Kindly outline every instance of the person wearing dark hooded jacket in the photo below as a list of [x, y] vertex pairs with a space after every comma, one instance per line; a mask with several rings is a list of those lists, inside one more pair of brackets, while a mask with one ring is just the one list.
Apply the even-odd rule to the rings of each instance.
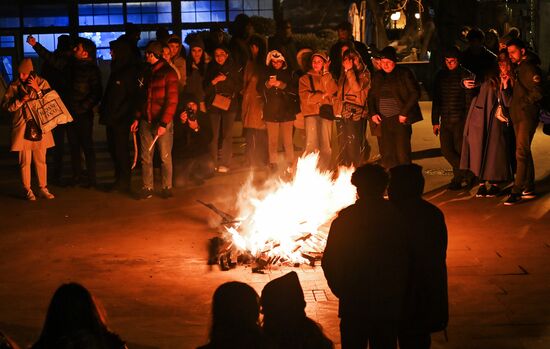
[[389, 200], [400, 210], [400, 218], [407, 224], [406, 237], [409, 258], [408, 269], [409, 273], [407, 284], [402, 319], [400, 325], [398, 338], [400, 349], [429, 349], [431, 341], [430, 334], [446, 329], [449, 320], [448, 299], [447, 270], [446, 266], [447, 230], [444, 216], [440, 209], [422, 198], [424, 187], [424, 179], [422, 173], [422, 167], [414, 164], [396, 166], [390, 170], [390, 180], [388, 188]]
[[297, 273], [293, 271], [271, 281], [263, 288], [260, 300], [263, 316], [263, 327], [264, 333], [274, 349], [333, 349], [333, 342], [324, 334], [320, 326], [313, 320], [306, 316], [305, 310], [306, 304], [303, 291], [299, 281]]
[[408, 264], [407, 247], [404, 233], [406, 229], [398, 210], [383, 197], [388, 181], [388, 175], [381, 166], [368, 164], [356, 169], [351, 179], [352, 184], [357, 187], [358, 199], [354, 204], [340, 211], [337, 218], [332, 222], [322, 260], [322, 267], [330, 289], [339, 300], [339, 311], [342, 349], [367, 348], [370, 343], [370, 349], [396, 349], [398, 326], [401, 318], [408, 274]]
[[268, 138], [268, 148], [270, 168], [274, 171], [277, 169], [278, 159], [278, 151], [279, 131], [282, 135], [285, 152], [286, 170], [292, 172], [294, 161], [294, 151], [292, 135], [293, 125], [295, 118], [295, 110], [294, 99], [297, 98], [297, 83], [293, 78], [292, 73], [287, 68], [285, 57], [279, 51], [273, 50], [268, 53], [266, 60], [266, 69], [262, 78], [259, 79], [257, 87], [259, 92], [264, 95], [265, 101], [263, 109], [263, 119], [266, 123]]
[[134, 62], [131, 46], [125, 40], [116, 40], [110, 42], [110, 46], [112, 59], [111, 68], [111, 72], [100, 108], [100, 123], [106, 125], [108, 148], [114, 164], [115, 172], [115, 181], [112, 189], [124, 192], [129, 192], [130, 188], [130, 150], [128, 141], [130, 132], [130, 124], [132, 123], [136, 110], [138, 90], [138, 67]]

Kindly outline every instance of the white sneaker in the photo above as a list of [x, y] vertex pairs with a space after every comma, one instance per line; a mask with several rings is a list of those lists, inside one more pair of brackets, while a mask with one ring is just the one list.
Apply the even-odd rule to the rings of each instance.
[[229, 168], [225, 166], [220, 166], [217, 168], [217, 172], [220, 173], [225, 173], [229, 172]]
[[26, 193], [26, 200], [31, 201], [36, 201], [36, 197], [31, 189], [28, 189]]
[[54, 199], [55, 197], [54, 195], [49, 192], [47, 188], [41, 188], [39, 193], [39, 197], [46, 199]]

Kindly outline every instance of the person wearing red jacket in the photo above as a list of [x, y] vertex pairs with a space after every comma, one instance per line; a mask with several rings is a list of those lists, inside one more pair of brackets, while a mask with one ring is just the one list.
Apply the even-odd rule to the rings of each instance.
[[151, 65], [149, 73], [143, 82], [145, 96], [143, 104], [137, 110], [136, 119], [131, 126], [131, 132], [139, 132], [141, 147], [142, 175], [143, 185], [139, 198], [146, 199], [151, 198], [153, 193], [153, 157], [155, 145], [159, 146], [160, 155], [162, 166], [162, 186], [161, 197], [168, 198], [172, 196], [172, 168], [173, 120], [178, 102], [178, 75], [162, 57], [162, 44], [157, 41], [152, 41], [147, 46], [145, 51], [146, 61]]

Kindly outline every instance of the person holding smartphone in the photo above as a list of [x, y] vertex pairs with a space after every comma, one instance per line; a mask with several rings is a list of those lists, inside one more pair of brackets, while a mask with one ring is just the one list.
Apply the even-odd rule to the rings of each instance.
[[33, 65], [30, 58], [24, 58], [18, 67], [19, 77], [10, 84], [2, 102], [2, 107], [12, 114], [11, 151], [17, 151], [19, 154], [19, 163], [23, 188], [25, 192], [26, 199], [32, 201], [37, 199], [31, 188], [31, 162], [34, 163], [38, 180], [39, 188], [39, 197], [47, 199], [53, 199], [54, 195], [50, 193], [47, 187], [47, 174], [46, 155], [47, 149], [54, 146], [54, 140], [51, 132], [42, 133], [42, 139], [37, 141], [32, 141], [25, 138], [25, 130], [27, 126], [27, 121], [34, 120], [27, 102], [34, 100], [41, 99], [51, 88], [47, 81], [37, 75], [33, 70]]
[[472, 73], [461, 66], [459, 60], [460, 52], [457, 47], [448, 48], [444, 53], [444, 59], [445, 65], [436, 75], [434, 83], [432, 111], [432, 118], [433, 132], [436, 137], [439, 136], [442, 154], [452, 167], [453, 171], [453, 177], [447, 189], [454, 190], [461, 190], [464, 180], [468, 186], [474, 178], [470, 171], [460, 169], [460, 163], [464, 126], [468, 112], [472, 96], [471, 89], [464, 88], [463, 85], [468, 84], [468, 86], [475, 83], [475, 78], [470, 80]]

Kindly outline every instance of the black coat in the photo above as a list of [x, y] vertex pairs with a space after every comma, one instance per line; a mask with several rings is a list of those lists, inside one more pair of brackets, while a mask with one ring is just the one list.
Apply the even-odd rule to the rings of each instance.
[[528, 119], [532, 122], [538, 123], [539, 103], [543, 98], [542, 75], [541, 70], [538, 64], [541, 60], [534, 54], [529, 52], [522, 60], [515, 70], [516, 77], [510, 109], [512, 119], [515, 125], [522, 121]]
[[362, 323], [379, 325], [391, 332], [396, 331], [396, 325], [401, 315], [407, 276], [407, 255], [404, 234], [404, 227], [401, 222], [399, 213], [394, 206], [384, 199], [360, 199], [356, 203], [341, 211], [336, 219], [332, 223], [322, 261], [322, 267], [330, 289], [339, 299], [339, 317], [344, 318], [361, 319]]
[[[263, 120], [269, 122], [283, 122], [295, 120], [296, 110], [298, 99], [298, 89], [297, 82], [292, 73], [289, 69], [282, 69], [276, 70], [271, 67], [267, 67], [263, 74], [258, 81], [257, 89], [260, 94], [264, 96], [265, 101], [263, 109]], [[266, 83], [272, 75], [276, 76], [276, 79], [284, 83], [281, 88], [273, 87], [267, 87]]]
[[[222, 67], [214, 60], [209, 63], [207, 69], [204, 79], [203, 84], [205, 92], [205, 99], [207, 110], [220, 110], [217, 108], [212, 106], [212, 102], [217, 93], [221, 94], [232, 99], [229, 111], [236, 111], [238, 106], [237, 99], [236, 98], [242, 89], [243, 83], [242, 73], [237, 65], [233, 62], [231, 58], [228, 58]], [[220, 82], [213, 86], [211, 81], [221, 73], [227, 76], [226, 80]]]
[[418, 101], [420, 97], [420, 86], [412, 71], [408, 68], [397, 65], [392, 72], [388, 74], [381, 70], [375, 73], [372, 82], [371, 89], [368, 96], [369, 118], [377, 114], [381, 115], [379, 109], [379, 102], [381, 95], [381, 89], [383, 84], [389, 84], [391, 90], [395, 91], [395, 96], [399, 101], [401, 105], [400, 115], [404, 115], [408, 118], [407, 123], [412, 124], [423, 119]]
[[447, 327], [448, 321], [448, 295], [446, 262], [447, 236], [447, 229], [443, 213], [435, 206], [421, 198], [403, 201], [397, 201], [392, 200], [400, 210], [402, 219], [407, 225], [407, 238], [410, 258], [409, 269], [409, 275], [405, 300], [404, 314], [401, 324], [400, 334], [420, 334], [440, 331]]
[[79, 115], [90, 115], [94, 106], [98, 104], [102, 95], [101, 76], [100, 71], [96, 63], [91, 60], [78, 60], [73, 58], [69, 60], [54, 54], [38, 43], [33, 46], [33, 48], [41, 58], [47, 61], [52, 66], [61, 71], [66, 71], [68, 75], [67, 96], [65, 101], [67, 107], [73, 118], [78, 118]]
[[472, 74], [466, 69], [460, 66], [451, 71], [446, 68], [441, 69], [436, 75], [434, 82], [432, 113], [432, 125], [439, 125], [440, 123], [451, 122], [451, 123], [464, 122], [466, 118], [471, 100], [471, 92], [462, 86], [462, 80], [467, 78]]
[[138, 66], [133, 62], [135, 61], [130, 46], [124, 41], [117, 40], [112, 45], [112, 49], [115, 55], [115, 59], [111, 62], [111, 72], [100, 108], [100, 123], [110, 126], [125, 125], [129, 125], [134, 118], [138, 103], [138, 93], [139, 89], [138, 78]]
[[197, 131], [190, 129], [188, 123], [182, 124], [178, 117], [174, 124], [173, 149], [172, 153], [173, 155], [174, 161], [185, 159], [196, 158], [209, 153], [209, 144], [211, 143], [213, 136], [211, 121], [207, 114], [206, 114], [198, 110], [196, 116], [199, 126], [199, 130]]

